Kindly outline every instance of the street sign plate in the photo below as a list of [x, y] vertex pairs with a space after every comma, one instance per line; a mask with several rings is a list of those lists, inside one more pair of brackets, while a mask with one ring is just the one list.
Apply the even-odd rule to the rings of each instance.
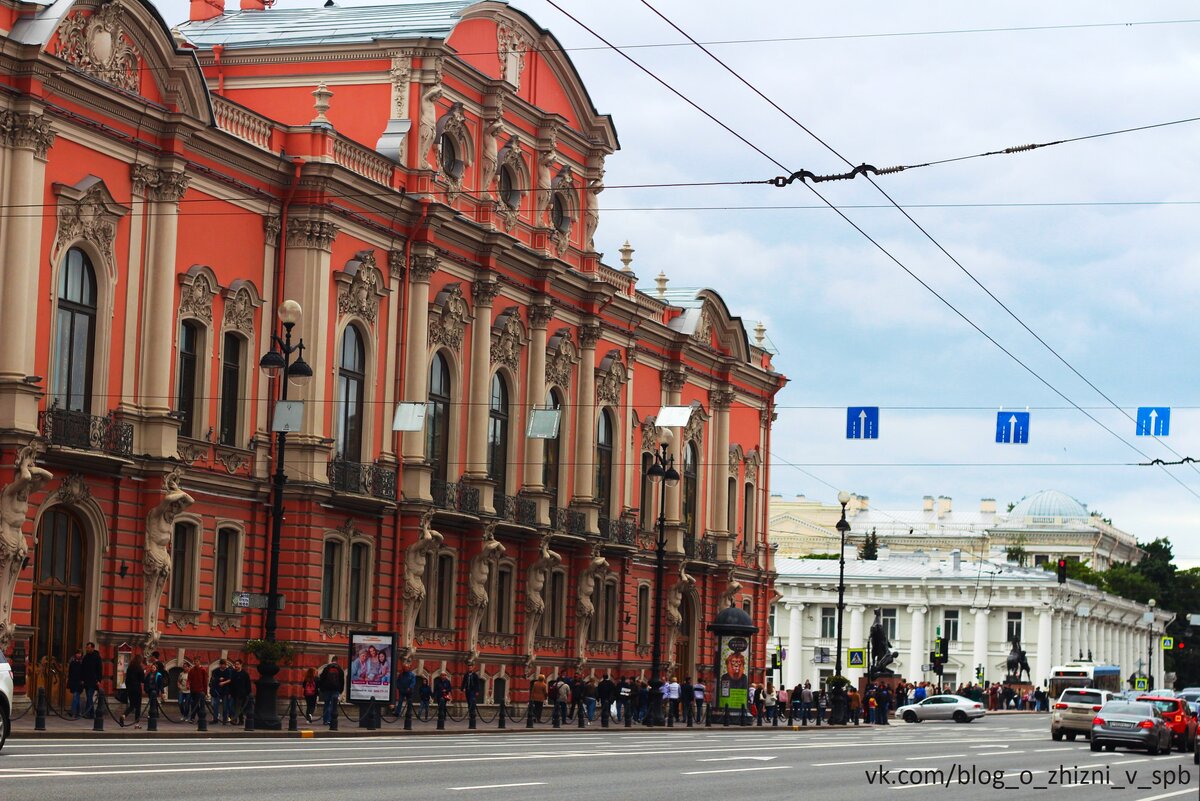
[[281, 400], [276, 403], [274, 416], [272, 422], [272, 432], [287, 432], [296, 431], [301, 428], [304, 402], [297, 400]]
[[879, 407], [847, 407], [846, 439], [879, 439]]
[[865, 649], [859, 648], [852, 648], [847, 650], [847, 666], [853, 668], [861, 668], [865, 667], [866, 659], [866, 653]]
[[1169, 651], [1174, 650], [1174, 638], [1170, 636], [1164, 636], [1160, 638], [1161, 649], [1164, 651]]
[[1145, 691], [1149, 689], [1148, 679], [1143, 677], [1134, 678], [1134, 689], [1138, 691]]
[[1136, 421], [1136, 436], [1144, 436], [1164, 437], [1169, 435], [1170, 417], [1170, 407], [1138, 407]]
[[996, 442], [1006, 444], [1028, 444], [1030, 417], [1030, 412], [1006, 412], [1002, 411], [997, 413], [996, 430]]
[[929, 672], [933, 670], [933, 665], [930, 663], [923, 663], [921, 666], [921, 672]]
[[[234, 592], [232, 594], [231, 603], [234, 608], [243, 609], [264, 609], [268, 608], [268, 595], [264, 593]], [[285, 605], [285, 598], [281, 593], [278, 597], [278, 610], [282, 610]]]

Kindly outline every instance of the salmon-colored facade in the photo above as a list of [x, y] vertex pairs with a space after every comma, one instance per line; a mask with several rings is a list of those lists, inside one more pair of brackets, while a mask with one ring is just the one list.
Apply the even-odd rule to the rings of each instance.
[[[255, 368], [281, 330], [276, 308], [290, 298], [304, 310], [292, 332], [314, 377], [287, 395], [304, 406], [287, 438], [277, 634], [299, 651], [284, 679], [346, 651], [350, 630], [395, 632], [419, 674], [478, 665], [489, 692], [496, 677], [509, 677], [510, 697], [522, 698], [529, 671], [649, 674], [653, 621], [655, 531], [661, 492], [645, 475], [662, 433], [654, 419], [662, 406], [693, 407], [669, 443], [682, 483], [666, 492], [667, 575], [662, 658], [680, 675], [712, 674], [712, 643], [704, 628], [722, 603], [743, 606], [765, 633], [773, 576], [765, 523], [772, 399], [785, 380], [714, 291], [679, 298], [642, 293], [631, 270], [608, 267], [593, 247], [605, 158], [619, 148], [612, 122], [595, 111], [579, 77], [551, 34], [502, 2], [395, 3], [377, 8], [265, 9], [252, 0], [235, 9], [193, 0], [191, 21], [173, 36], [151, 5], [134, 0], [40, 4], [0, 0], [0, 253], [0, 445], [6, 467], [0, 538], [0, 640], [30, 690], [42, 682], [59, 692], [53, 668], [89, 639], [112, 661], [121, 645], [155, 645], [169, 665], [241, 654], [246, 640], [263, 635], [264, 612], [237, 607], [236, 593], [267, 593], [277, 384]], [[420, 431], [393, 431], [393, 414], [400, 403], [426, 404]], [[558, 408], [556, 436], [529, 437], [533, 410]], [[758, 637], [751, 676], [762, 677], [764, 640]]]

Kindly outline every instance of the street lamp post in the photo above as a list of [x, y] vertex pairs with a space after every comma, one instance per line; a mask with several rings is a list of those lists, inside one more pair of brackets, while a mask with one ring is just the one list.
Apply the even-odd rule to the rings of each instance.
[[[844, 595], [845, 585], [844, 580], [846, 535], [850, 528], [846, 518], [846, 507], [850, 499], [850, 494], [843, 489], [838, 495], [838, 500], [841, 506], [841, 515], [836, 527], [840, 535], [838, 599], [837, 609], [836, 632], [835, 676], [842, 677], [842, 672]], [[834, 689], [831, 699], [831, 723], [845, 724], [847, 716], [844, 690], [840, 684]]]
[[1153, 661], [1154, 639], [1154, 621], [1153, 617], [1156, 604], [1156, 599], [1149, 599], [1148, 604], [1150, 610], [1148, 614], [1149, 618], [1147, 655], [1147, 674], [1149, 689], [1155, 689], [1153, 677]]
[[[289, 380], [301, 387], [313, 377], [313, 370], [303, 358], [303, 338], [292, 344], [292, 330], [302, 317], [302, 309], [297, 302], [289, 299], [281, 303], [277, 315], [283, 330], [283, 335], [272, 332], [272, 349], [260, 358], [260, 369], [269, 379], [278, 379], [279, 401], [286, 401]], [[286, 430], [276, 431], [276, 447], [269, 551], [267, 607], [264, 630], [264, 640], [275, 643], [277, 630], [279, 565], [283, 514], [283, 495], [287, 477], [284, 472], [286, 440]], [[255, 716], [257, 727], [265, 729], [281, 729], [281, 723], [277, 708], [278, 681], [274, 678], [280, 669], [273, 654], [259, 659]]]
[[666, 533], [666, 496], [665, 487], [675, 487], [681, 478], [674, 466], [674, 457], [667, 454], [672, 437], [670, 429], [664, 428], [660, 436], [659, 448], [654, 454], [654, 462], [647, 471], [648, 477], [655, 483], [665, 485], [659, 494], [659, 513], [657, 521], [656, 559], [655, 574], [654, 631], [652, 649], [651, 687], [655, 692], [652, 713], [653, 725], [664, 725], [662, 689], [661, 662], [663, 587], [665, 579]]

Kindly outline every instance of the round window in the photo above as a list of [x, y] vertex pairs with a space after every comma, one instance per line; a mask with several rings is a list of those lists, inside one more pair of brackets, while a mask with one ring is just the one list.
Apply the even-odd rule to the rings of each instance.
[[555, 194], [552, 199], [551, 216], [551, 221], [554, 228], [561, 232], [567, 232], [570, 226], [570, 219], [568, 215], [565, 202], [560, 194]]
[[516, 188], [516, 181], [511, 167], [504, 167], [500, 170], [499, 179], [499, 196], [504, 205], [511, 209], [516, 209], [519, 205], [521, 197], [520, 193]]
[[460, 177], [463, 167], [462, 163], [458, 158], [456, 141], [450, 134], [442, 134], [439, 140], [439, 151], [440, 165], [443, 172], [454, 178]]

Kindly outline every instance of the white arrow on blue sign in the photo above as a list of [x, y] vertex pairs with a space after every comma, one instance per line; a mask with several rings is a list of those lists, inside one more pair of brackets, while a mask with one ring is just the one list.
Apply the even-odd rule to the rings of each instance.
[[847, 407], [846, 438], [851, 439], [879, 439], [879, 407]]
[[1164, 437], [1169, 435], [1170, 419], [1170, 407], [1138, 407], [1136, 421], [1136, 436], [1147, 436]]
[[1007, 444], [1028, 444], [1030, 417], [1030, 412], [1006, 412], [1002, 411], [997, 413], [996, 432], [996, 442]]

